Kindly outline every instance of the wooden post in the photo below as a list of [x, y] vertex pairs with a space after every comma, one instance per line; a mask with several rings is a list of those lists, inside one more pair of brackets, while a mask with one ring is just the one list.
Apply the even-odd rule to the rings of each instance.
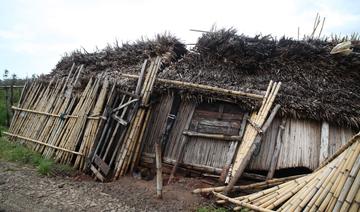
[[6, 116], [6, 126], [8, 126], [9, 128], [10, 124], [10, 111], [9, 98], [8, 89], [10, 88], [6, 87], [5, 88], [5, 100]]
[[[188, 141], [188, 136], [182, 135], [181, 137], [183, 138], [182, 141], [180, 149], [178, 155], [177, 159], [174, 165], [169, 178], [168, 183], [169, 184], [171, 183], [175, 175], [177, 168], [179, 164], [182, 160], [183, 159], [183, 155], [184, 149]], [[195, 107], [193, 107], [192, 106], [191, 111], [186, 122], [185, 128], [184, 130], [190, 129], [189, 128], [195, 109]]]
[[281, 105], [277, 104], [272, 111], [268, 118], [264, 124], [262, 128], [262, 134], [257, 134], [254, 140], [254, 141], [250, 147], [249, 150], [243, 159], [243, 160], [232, 179], [230, 181], [224, 192], [224, 194], [226, 194], [231, 191], [235, 184], [241, 176], [250, 160], [253, 152], [254, 152], [257, 144], [261, 141], [262, 135], [263, 134], [264, 134], [272, 122], [272, 121], [280, 108], [280, 106]]
[[320, 150], [319, 163], [321, 163], [328, 157], [329, 141], [329, 123], [325, 122], [322, 122], [321, 135], [321, 141]]
[[286, 121], [286, 119], [284, 118], [281, 123], [278, 130], [276, 140], [276, 145], [274, 151], [272, 160], [270, 166], [269, 171], [266, 178], [268, 180], [273, 178], [277, 164], [279, 155], [280, 153], [281, 146], [283, 141], [283, 135], [285, 127]]
[[161, 145], [159, 140], [157, 141], [156, 141], [155, 145], [156, 163], [156, 168], [157, 176], [156, 174], [157, 186], [156, 188], [157, 192], [157, 198], [162, 199], [162, 189], [163, 185], [162, 172], [162, 164], [161, 149]]
[[243, 117], [243, 118], [241, 122], [239, 133], [240, 140], [238, 141], [234, 141], [232, 142], [228, 152], [227, 154], [227, 158], [226, 163], [223, 168], [223, 170], [219, 179], [219, 182], [226, 183], [227, 178], [228, 180], [228, 175], [231, 164], [233, 161], [235, 152], [236, 152], [239, 143], [240, 143], [244, 133], [248, 117], [249, 117], [249, 113], [246, 112]]

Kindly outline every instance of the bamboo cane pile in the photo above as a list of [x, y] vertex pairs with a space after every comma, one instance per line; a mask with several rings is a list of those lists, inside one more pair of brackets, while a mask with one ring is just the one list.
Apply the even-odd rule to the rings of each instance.
[[75, 160], [74, 167], [83, 169], [85, 164], [84, 161], [90, 150], [95, 138], [95, 135], [98, 129], [99, 115], [103, 108], [107, 93], [109, 81], [105, 80], [95, 79], [90, 79], [83, 91], [74, 92], [74, 86], [78, 83], [79, 77], [83, 69], [83, 65], [76, 67], [73, 65], [66, 78], [51, 81], [47, 85], [39, 81], [35, 81], [27, 85], [24, 89], [18, 106], [13, 108], [15, 112], [9, 131], [5, 134], [15, 138], [24, 143], [47, 158], [55, 158], [58, 162], [71, 164]]
[[337, 157], [321, 166], [313, 173], [297, 179], [249, 195], [231, 198], [213, 191], [216, 197], [229, 202], [236, 204], [235, 210], [239, 210], [242, 208], [247, 208], [259, 211], [269, 211], [273, 210], [282, 211], [358, 211], [360, 207], [360, 132], [349, 141], [346, 149], [342, 148], [336, 153]]
[[156, 75], [161, 65], [161, 59], [162, 58], [158, 57], [151, 61], [150, 65], [147, 69], [147, 71], [142, 87], [140, 94], [141, 98], [141, 105], [137, 111], [133, 121], [132, 121], [128, 131], [123, 142], [124, 142], [118, 155], [116, 162], [115, 175], [115, 180], [120, 176], [125, 175], [128, 170], [130, 165], [135, 166], [130, 163], [136, 163], [136, 159], [140, 153], [141, 139], [144, 132], [144, 127], [146, 127], [148, 119], [146, 114], [149, 113], [147, 106], [149, 103], [150, 97], [156, 77]]
[[255, 148], [254, 144], [258, 135], [262, 133], [261, 128], [265, 122], [265, 120], [269, 113], [276, 96], [281, 86], [281, 82], [277, 83], [277, 82], [270, 81], [270, 82], [263, 100], [262, 104], [258, 112], [251, 115], [249, 122], [246, 127], [245, 133], [240, 146], [235, 157], [235, 160], [233, 164], [233, 168], [231, 174], [231, 178], [229, 184], [225, 190], [225, 193], [228, 193], [232, 188], [241, 176], [247, 165]]

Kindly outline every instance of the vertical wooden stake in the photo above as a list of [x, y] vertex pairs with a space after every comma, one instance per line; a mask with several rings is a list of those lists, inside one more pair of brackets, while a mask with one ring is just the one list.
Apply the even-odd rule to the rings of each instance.
[[286, 121], [286, 119], [284, 118], [281, 123], [278, 130], [276, 140], [275, 149], [274, 151], [272, 160], [270, 166], [269, 171], [266, 178], [268, 180], [273, 178], [277, 164], [279, 155], [280, 153], [281, 146], [283, 141], [283, 135], [285, 127]]
[[156, 191], [157, 189], [157, 198], [162, 199], [162, 189], [163, 185], [162, 172], [162, 165], [161, 150], [161, 146], [160, 141], [157, 141], [155, 144], [156, 162], [157, 182]]
[[10, 111], [9, 98], [8, 89], [9, 88], [5, 87], [5, 99], [6, 115], [6, 126], [8, 126], [9, 128], [10, 124]]
[[[168, 183], [169, 184], [171, 183], [175, 175], [178, 165], [182, 160], [183, 159], [184, 149], [187, 144], [188, 140], [188, 137], [184, 135], [181, 136], [182, 140], [180, 141], [182, 141], [181, 145], [176, 162], [175, 163], [171, 172], [171, 174], [169, 178]], [[193, 116], [195, 110], [195, 106], [192, 107], [185, 125], [184, 130], [188, 130]]]
[[320, 152], [319, 163], [322, 163], [328, 156], [329, 138], [329, 123], [325, 122], [322, 123], [321, 134], [321, 139]]

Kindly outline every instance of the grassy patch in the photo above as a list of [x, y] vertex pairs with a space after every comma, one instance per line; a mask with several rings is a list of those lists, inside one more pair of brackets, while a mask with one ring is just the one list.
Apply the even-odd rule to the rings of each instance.
[[41, 155], [31, 150], [20, 144], [13, 143], [6, 140], [5, 138], [1, 137], [0, 140], [0, 159], [3, 160], [22, 163], [23, 164], [28, 164], [32, 165], [36, 167], [38, 172], [43, 175], [51, 175], [60, 174], [71, 175], [74, 170], [69, 166], [56, 163], [52, 160], [43, 158]]
[[221, 208], [217, 208], [210, 206], [204, 206], [206, 207], [201, 207], [196, 210], [196, 212], [226, 212], [229, 211], [225, 208], [219, 207]]

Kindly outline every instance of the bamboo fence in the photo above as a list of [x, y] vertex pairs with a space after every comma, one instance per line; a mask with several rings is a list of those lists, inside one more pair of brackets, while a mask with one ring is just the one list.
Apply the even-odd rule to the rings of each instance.
[[360, 132], [349, 141], [350, 145], [345, 145], [347, 148], [338, 153], [337, 156], [313, 173], [305, 176], [249, 195], [231, 198], [216, 192], [221, 190], [210, 189], [215, 195], [217, 197], [227, 202], [230, 202], [236, 205], [235, 210], [246, 208], [258, 211], [267, 211], [271, 210], [282, 211], [359, 211], [360, 187]]
[[[37, 80], [27, 83], [24, 87], [18, 105], [12, 107], [14, 115], [8, 132], [3, 133], [24, 144], [48, 158], [52, 158], [61, 163], [73, 165], [77, 169], [84, 170], [91, 167], [92, 157], [96, 149], [102, 148], [101, 138], [109, 138], [109, 143], [104, 150], [105, 156], [101, 158], [112, 171], [115, 179], [126, 174], [129, 168], [133, 169], [138, 163], [141, 153], [142, 142], [146, 129], [150, 124], [150, 98], [155, 83], [221, 94], [261, 100], [263, 95], [230, 90], [210, 86], [178, 81], [156, 78], [157, 74], [162, 65], [161, 56], [144, 62], [139, 76], [135, 75], [122, 74], [120, 76], [138, 80], [137, 86], [133, 88], [134, 92], [125, 91], [115, 88], [117, 83], [111, 82], [102, 76], [91, 78], [87, 81], [85, 88], [80, 88], [85, 67], [81, 65], [72, 65], [66, 78], [54, 79], [49, 82]], [[264, 108], [271, 109], [267, 101]], [[225, 139], [238, 139], [238, 136]], [[117, 131], [125, 131], [120, 135]], [[161, 155], [157, 163], [161, 163]]]
[[140, 94], [141, 98], [140, 106], [136, 113], [133, 121], [131, 121], [130, 125], [124, 140], [116, 161], [115, 170], [115, 179], [126, 174], [130, 166], [134, 167], [138, 157], [141, 144], [141, 139], [145, 130], [142, 129], [148, 124], [144, 123], [148, 121], [147, 115], [150, 111], [147, 107], [150, 101], [150, 96], [152, 92], [157, 73], [160, 68], [161, 64], [161, 58], [157, 57], [151, 61], [149, 66], [147, 69], [145, 78], [142, 87]]
[[34, 81], [25, 85], [18, 105], [12, 108], [15, 112], [8, 132], [3, 133], [13, 138], [15, 138], [41, 154], [47, 158], [53, 158], [62, 163], [71, 164], [80, 169], [84, 169], [85, 165], [85, 160], [94, 141], [100, 119], [99, 114], [102, 112], [104, 103], [106, 99], [109, 84], [108, 80], [90, 79], [83, 91], [79, 90], [75, 91], [74, 87], [78, 82], [84, 67], [81, 65], [77, 67], [73, 64], [66, 79], [53, 80], [47, 84], [40, 81]]

